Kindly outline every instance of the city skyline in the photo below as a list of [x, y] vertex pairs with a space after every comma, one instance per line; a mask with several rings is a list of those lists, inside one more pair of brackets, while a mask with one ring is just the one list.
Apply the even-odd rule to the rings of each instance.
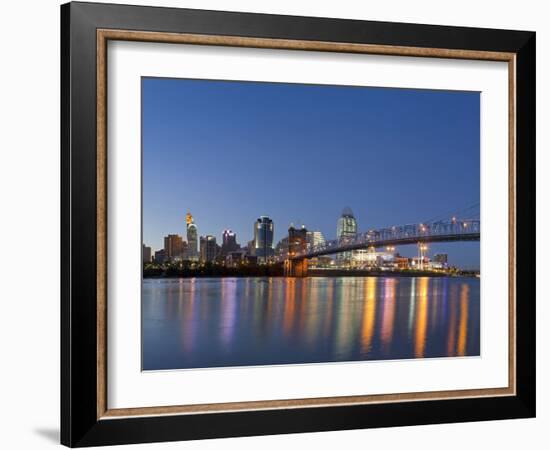
[[[257, 257], [259, 263], [280, 262], [282, 254], [278, 253], [279, 247], [288, 248], [288, 242], [291, 237], [291, 230], [302, 231], [306, 238], [308, 251], [326, 251], [335, 245], [357, 244], [364, 241], [372, 254], [391, 255], [411, 260], [422, 257], [438, 262], [438, 257], [445, 256], [446, 266], [448, 254], [440, 252], [441, 242], [431, 242], [434, 236], [445, 235], [449, 233], [459, 234], [464, 233], [479, 233], [479, 220], [464, 222], [461, 218], [453, 217], [448, 221], [441, 220], [420, 224], [406, 224], [389, 228], [364, 232], [357, 231], [357, 225], [352, 209], [345, 207], [338, 221], [336, 239], [327, 240], [321, 231], [308, 229], [304, 226], [298, 228], [291, 225], [286, 236], [276, 243], [272, 241], [273, 220], [266, 216], [261, 216], [255, 221], [254, 238], [243, 245], [238, 241], [236, 233], [229, 229], [222, 230], [220, 242], [215, 235], [200, 236], [199, 256], [195, 259], [192, 243], [177, 234], [170, 234], [164, 237], [164, 245], [157, 250], [143, 243], [143, 262], [155, 261], [158, 252], [162, 254], [162, 262], [192, 261], [209, 262], [216, 260], [222, 261], [232, 253]], [[367, 245], [373, 240], [380, 239], [383, 240], [389, 237], [376, 237], [376, 233], [389, 234], [391, 240], [410, 238], [419, 230], [424, 238], [413, 239], [414, 243], [404, 244], [395, 243], [390, 245]], [[362, 261], [366, 254], [355, 251], [343, 251], [331, 254], [337, 260], [355, 261], [355, 263]], [[198, 230], [189, 211], [186, 215], [187, 228], [191, 224]], [[402, 252], [399, 248], [414, 246], [418, 253]], [[211, 244], [208, 257], [204, 255], [203, 242]], [[268, 235], [258, 239], [258, 232], [261, 227]], [[458, 242], [465, 243], [478, 241], [469, 237]], [[461, 268], [471, 270], [471, 266]], [[404, 237], [407, 228], [409, 233]], [[269, 231], [265, 228], [267, 224]], [[449, 239], [444, 237], [443, 241]], [[270, 252], [266, 253], [268, 247]], [[448, 266], [457, 267], [452, 264]]]
[[[143, 78], [143, 242], [155, 250], [162, 248], [162, 238], [170, 234], [186, 235], [185, 214], [190, 210], [195, 218], [198, 236], [214, 235], [220, 243], [223, 230], [230, 229], [236, 233], [239, 244], [244, 247], [254, 236], [254, 223], [261, 215], [270, 216], [274, 225], [273, 246], [287, 235], [289, 224], [304, 225], [311, 231], [320, 231], [328, 240], [336, 237], [337, 222], [344, 207], [350, 206], [356, 215], [358, 233], [394, 224], [419, 223], [432, 217], [454, 212], [479, 201], [479, 93], [329, 86]], [[430, 245], [431, 253], [448, 253], [451, 261], [466, 267], [479, 267], [479, 243]], [[401, 253], [415, 255], [416, 249], [411, 246], [398, 248]], [[418, 195], [423, 201], [413, 201]]]

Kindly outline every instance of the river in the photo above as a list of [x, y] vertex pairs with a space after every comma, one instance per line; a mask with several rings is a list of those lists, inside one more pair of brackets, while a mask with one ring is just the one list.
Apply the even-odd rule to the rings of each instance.
[[276, 277], [272, 278], [216, 278], [144, 279], [142, 286], [142, 326], [143, 370], [152, 370], [376, 360], [442, 357], [475, 356], [480, 354], [480, 280], [475, 278], [427, 277], [330, 277], [291, 278]]

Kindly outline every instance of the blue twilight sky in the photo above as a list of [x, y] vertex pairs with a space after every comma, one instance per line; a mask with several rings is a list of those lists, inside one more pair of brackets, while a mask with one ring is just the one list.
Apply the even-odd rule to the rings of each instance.
[[[327, 239], [336, 238], [336, 223], [344, 207], [350, 206], [357, 218], [359, 231], [457, 215], [478, 218], [480, 195], [480, 98], [478, 92], [446, 91], [155, 78], [142, 78], [143, 181], [143, 240], [155, 250], [162, 248], [164, 235], [176, 233], [185, 237], [185, 212], [193, 213], [200, 235], [213, 234], [220, 242], [222, 230], [229, 228], [236, 232], [238, 242], [244, 246], [253, 236], [253, 223], [259, 215], [269, 215], [275, 222], [275, 242], [284, 237], [290, 223], [322, 231]], [[449, 263], [471, 268], [479, 268], [479, 243], [431, 244], [429, 253], [449, 252]], [[414, 245], [398, 249], [402, 255], [417, 255]], [[462, 215], [460, 211], [473, 205], [478, 205]]]

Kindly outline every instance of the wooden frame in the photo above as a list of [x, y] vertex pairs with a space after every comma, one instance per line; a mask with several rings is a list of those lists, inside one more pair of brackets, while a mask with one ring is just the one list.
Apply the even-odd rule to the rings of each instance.
[[[517, 267], [516, 261], [525, 259], [526, 248], [534, 248], [534, 101], [534, 33], [276, 16], [128, 6], [72, 3], [62, 6], [62, 262], [62, 443], [73, 446], [305, 431], [534, 416], [534, 302], [529, 302], [530, 293], [534, 295], [534, 272]], [[509, 172], [510, 176], [509, 285], [509, 388], [287, 400], [125, 409], [108, 409], [106, 397], [107, 370], [106, 363], [106, 275], [107, 271], [106, 250], [106, 135], [106, 56], [108, 40], [121, 40], [411, 56], [507, 61], [509, 66]], [[83, 92], [74, 89], [74, 81], [78, 83]], [[305, 30], [282, 33], [282, 29]], [[523, 294], [516, 305], [516, 292]], [[85, 288], [88, 294], [75, 296]], [[163, 432], [169, 424], [171, 432]]]

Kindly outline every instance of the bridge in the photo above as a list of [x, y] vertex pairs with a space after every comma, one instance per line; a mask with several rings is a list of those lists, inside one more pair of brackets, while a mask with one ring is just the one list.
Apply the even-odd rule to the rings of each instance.
[[316, 257], [348, 252], [355, 250], [393, 246], [442, 242], [471, 241], [480, 241], [480, 220], [468, 219], [459, 219], [454, 217], [449, 220], [442, 220], [426, 223], [402, 225], [359, 233], [352, 237], [330, 240], [315, 246], [307, 246], [305, 236], [306, 230], [289, 229], [289, 240], [288, 253], [284, 259], [285, 273], [289, 276], [305, 276], [307, 272], [307, 260]]

